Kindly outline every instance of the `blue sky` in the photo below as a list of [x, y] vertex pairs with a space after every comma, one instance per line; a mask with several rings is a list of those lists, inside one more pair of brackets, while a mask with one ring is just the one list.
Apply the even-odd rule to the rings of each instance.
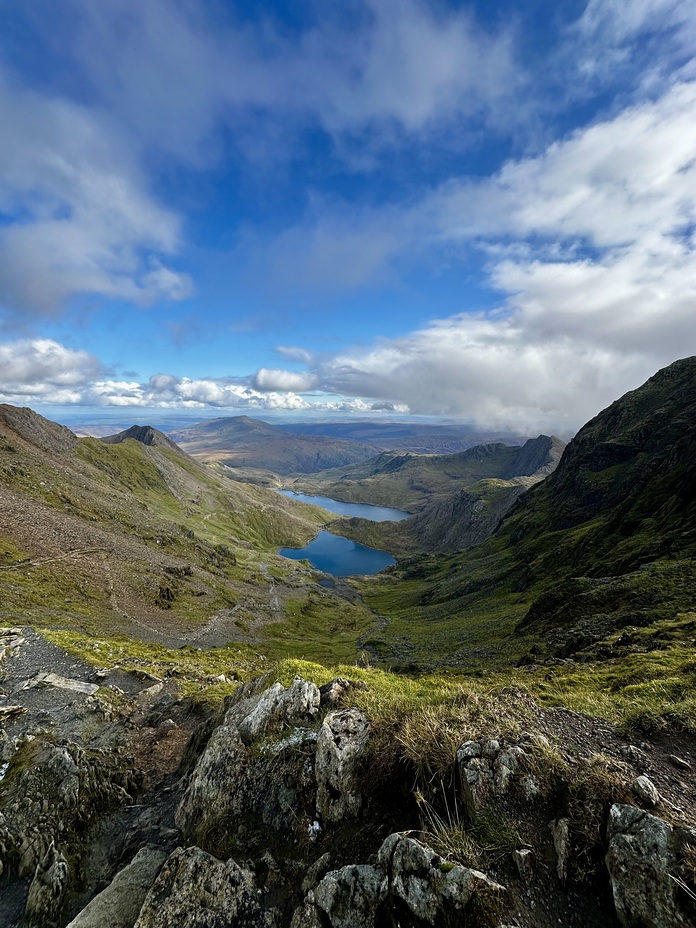
[[443, 0], [368, 0], [243, 3], [209, 0], [0, 0], [0, 401], [34, 406], [54, 418], [114, 413], [140, 421], [160, 415], [438, 415], [523, 432], [574, 429], [608, 403], [678, 357], [696, 353], [696, 0], [616, 0], [447, 3]]

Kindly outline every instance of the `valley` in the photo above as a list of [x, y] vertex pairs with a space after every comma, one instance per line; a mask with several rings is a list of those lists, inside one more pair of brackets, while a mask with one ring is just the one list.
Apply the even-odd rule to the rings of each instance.
[[[195, 458], [152, 426], [133, 426], [112, 436], [82, 438], [27, 409], [0, 406], [0, 875], [0, 928], [103, 925], [113, 878], [142, 853], [152, 867], [127, 928], [176, 924], [182, 913], [207, 904], [203, 884], [221, 886], [218, 928], [236, 905], [250, 928], [381, 927], [386, 913], [405, 911], [408, 926], [450, 925], [461, 915], [445, 880], [456, 881], [471, 925], [515, 924], [546, 928], [563, 920], [596, 928], [636, 923], [657, 906], [657, 924], [682, 928], [691, 917], [692, 845], [696, 846], [696, 668], [696, 479], [696, 358], [671, 365], [593, 418], [567, 445], [546, 435], [515, 445], [491, 442], [447, 454], [362, 447], [355, 458], [324, 469], [292, 433], [285, 467], [274, 470], [284, 439], [247, 419], [235, 427], [247, 448], [225, 449], [220, 421], [195, 439]], [[303, 560], [317, 542], [385, 555], [384, 570]], [[416, 864], [427, 885], [427, 911], [398, 889]], [[663, 856], [634, 859], [623, 836], [648, 843], [658, 829]], [[361, 921], [351, 923], [355, 894], [354, 873], [363, 874]], [[329, 510], [361, 504], [360, 517]], [[644, 873], [657, 889], [639, 895]], [[269, 448], [241, 466], [252, 446]], [[461, 889], [476, 871], [476, 889]], [[331, 455], [355, 454], [332, 445]]]

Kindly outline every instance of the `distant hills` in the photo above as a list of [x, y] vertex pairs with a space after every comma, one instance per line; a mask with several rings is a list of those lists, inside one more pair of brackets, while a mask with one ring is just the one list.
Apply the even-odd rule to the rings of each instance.
[[245, 416], [214, 418], [188, 428], [170, 432], [169, 437], [187, 452], [202, 461], [220, 463], [231, 467], [260, 469], [283, 475], [314, 472], [362, 461], [377, 454], [379, 449], [369, 444], [317, 435], [292, 434], [279, 426]]
[[294, 487], [305, 492], [314, 492], [347, 501], [356, 501], [388, 506], [395, 506], [415, 511], [422, 509], [436, 498], [442, 498], [485, 479], [518, 480], [523, 489], [553, 472], [566, 445], [556, 437], [540, 436], [529, 440], [521, 447], [497, 443], [480, 445], [458, 453], [442, 455], [428, 455], [405, 452], [384, 452], [365, 461], [295, 480]]

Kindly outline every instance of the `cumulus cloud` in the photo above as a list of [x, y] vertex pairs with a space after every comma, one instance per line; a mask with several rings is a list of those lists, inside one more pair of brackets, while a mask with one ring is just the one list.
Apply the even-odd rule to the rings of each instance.
[[255, 388], [263, 392], [282, 391], [296, 391], [303, 392], [313, 389], [317, 384], [316, 377], [308, 372], [298, 372], [279, 369], [260, 368], [252, 378], [252, 383]]
[[101, 372], [101, 365], [97, 358], [84, 351], [70, 349], [50, 339], [26, 339], [0, 345], [0, 394], [2, 401], [17, 404], [49, 398], [52, 402], [71, 403], [78, 400], [82, 392]]
[[[364, 213], [353, 220], [353, 235], [368, 249], [376, 224], [378, 243], [388, 221], [398, 257], [424, 245], [433, 249], [459, 244], [484, 250], [490, 282], [504, 295], [500, 308], [489, 314], [462, 313], [430, 324], [404, 338], [382, 341], [376, 347], [322, 357], [307, 365], [322, 390], [406, 405], [414, 412], [451, 415], [524, 429], [576, 427], [607, 403], [677, 357], [696, 352], [696, 232], [696, 82], [679, 82], [655, 100], [634, 106], [550, 146], [542, 155], [509, 163], [495, 177], [479, 182], [451, 182], [412, 206], [386, 217]], [[306, 261], [311, 261], [317, 230], [307, 237]], [[321, 233], [331, 235], [330, 221]]]
[[158, 205], [147, 192], [145, 181], [123, 139], [108, 119], [80, 105], [12, 85], [0, 71], [0, 123], [3, 127], [3, 143], [0, 147], [0, 209], [5, 219], [0, 230], [0, 303], [11, 309], [42, 313], [52, 312], [73, 294], [94, 294], [124, 298], [145, 305], [159, 299], [183, 299], [190, 291], [190, 280], [161, 263], [159, 255], [175, 252], [179, 239], [179, 219], [170, 211]]

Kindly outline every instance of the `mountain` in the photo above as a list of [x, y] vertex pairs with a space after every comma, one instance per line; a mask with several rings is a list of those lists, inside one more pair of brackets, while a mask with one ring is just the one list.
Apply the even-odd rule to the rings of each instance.
[[655, 375], [642, 387], [623, 396], [586, 425], [570, 443], [554, 473], [521, 496], [492, 537], [480, 545], [445, 561], [421, 557], [402, 564], [401, 579], [408, 581], [399, 589], [396, 578], [376, 583], [371, 606], [392, 619], [388, 635], [406, 634], [415, 653], [428, 645], [432, 657], [445, 655], [452, 663], [517, 653], [534, 641], [545, 651], [589, 648], [627, 626], [647, 626], [693, 610], [696, 594], [696, 358], [679, 361]]
[[220, 468], [206, 466], [189, 457], [163, 434], [148, 426], [136, 426], [108, 439], [78, 438], [69, 430], [29, 410], [0, 405], [0, 624], [26, 623], [63, 626], [90, 631], [105, 629], [151, 640], [216, 642], [257, 636], [265, 623], [283, 617], [284, 601], [294, 587], [292, 569], [272, 575], [269, 571], [277, 546], [306, 543], [330, 515], [267, 490], [230, 480]]
[[108, 444], [119, 444], [132, 439], [146, 446], [162, 448], [184, 456], [185, 452], [173, 441], [162, 432], [150, 426], [144, 426], [134, 425], [129, 428], [114, 435], [104, 436], [101, 440]]
[[482, 430], [470, 425], [447, 423], [416, 423], [387, 419], [337, 421], [290, 423], [283, 423], [278, 426], [286, 432], [339, 438], [368, 443], [382, 450], [412, 451], [422, 454], [450, 454], [459, 452], [478, 445], [500, 442], [512, 445], [522, 443], [525, 439], [517, 435], [502, 431]]
[[552, 471], [560, 458], [565, 444], [557, 438], [542, 435], [535, 439], [530, 439], [521, 447], [496, 443], [479, 445], [457, 454], [427, 455], [404, 452], [385, 452], [366, 461], [295, 480], [292, 488], [348, 501], [356, 501], [403, 508], [413, 511], [422, 510], [436, 499], [442, 499], [486, 479], [519, 481], [522, 486], [529, 486]]
[[354, 463], [375, 455], [379, 449], [368, 444], [318, 435], [291, 434], [278, 426], [245, 416], [215, 418], [191, 427], [170, 432], [168, 436], [190, 454], [202, 461], [220, 463], [235, 468], [256, 468], [283, 475], [309, 473]]

